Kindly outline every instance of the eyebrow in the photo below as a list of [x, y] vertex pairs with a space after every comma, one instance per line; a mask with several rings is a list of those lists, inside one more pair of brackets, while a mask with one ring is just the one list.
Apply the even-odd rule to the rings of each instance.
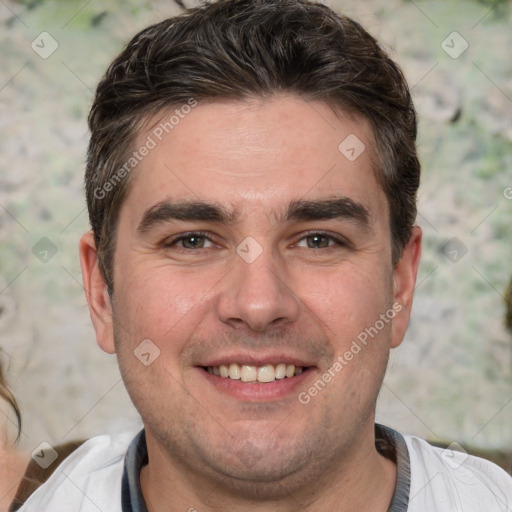
[[156, 225], [175, 220], [184, 221], [215, 222], [228, 224], [234, 222], [236, 216], [234, 212], [230, 212], [221, 206], [197, 201], [192, 202], [188, 201], [178, 202], [173, 203], [166, 201], [157, 204], [147, 209], [144, 213], [142, 219], [137, 228], [137, 231], [142, 234], [148, 231]]
[[[236, 222], [238, 217], [237, 212], [228, 210], [219, 205], [198, 201], [189, 201], [173, 202], [165, 201], [156, 204], [145, 211], [136, 231], [143, 234], [157, 225], [176, 220], [194, 222], [213, 222], [227, 224], [232, 224]], [[277, 222], [290, 221], [308, 221], [338, 219], [344, 219], [355, 222], [365, 229], [370, 227], [370, 216], [368, 210], [365, 206], [346, 197], [339, 198], [314, 200], [309, 201], [301, 200], [290, 202], [284, 214], [277, 218]]]
[[307, 201], [301, 200], [290, 203], [285, 216], [285, 220], [306, 221], [340, 219], [344, 219], [355, 222], [364, 228], [369, 228], [370, 224], [370, 215], [368, 210], [364, 205], [346, 197]]

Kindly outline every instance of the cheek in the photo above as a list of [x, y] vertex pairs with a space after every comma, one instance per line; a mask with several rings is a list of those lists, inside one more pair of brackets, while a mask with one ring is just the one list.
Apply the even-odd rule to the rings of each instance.
[[180, 340], [186, 341], [193, 332], [209, 303], [208, 290], [214, 288], [215, 278], [204, 273], [193, 273], [186, 271], [177, 271], [165, 265], [133, 265], [119, 276], [115, 290], [115, 312], [118, 322], [128, 333], [134, 345], [147, 338], [153, 341], [163, 350], [170, 345], [169, 340], [173, 340], [172, 346], [176, 347]]
[[302, 291], [301, 298], [307, 307], [313, 311], [317, 318], [329, 331], [345, 338], [349, 336], [353, 337], [366, 328], [374, 324], [379, 317], [389, 309], [392, 295], [391, 277], [386, 278], [384, 273], [379, 274], [374, 271], [368, 271], [363, 268], [348, 265], [342, 270], [326, 272], [320, 268], [317, 279], [314, 273], [308, 273], [307, 277], [301, 276], [299, 287]]

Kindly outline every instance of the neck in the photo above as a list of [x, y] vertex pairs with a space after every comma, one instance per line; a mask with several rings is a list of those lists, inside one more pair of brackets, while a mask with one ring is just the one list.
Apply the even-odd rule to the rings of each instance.
[[358, 510], [387, 511], [392, 498], [396, 480], [396, 465], [376, 451], [373, 426], [349, 452], [337, 457], [330, 463], [321, 464], [316, 478], [311, 478], [310, 472], [307, 479], [295, 474], [276, 482], [239, 482], [223, 474], [216, 478], [183, 466], [179, 466], [165, 456], [165, 451], [148, 439], [149, 464], [141, 470], [141, 485], [148, 512], [168, 512], [171, 502], [175, 510], [214, 512], [232, 509], [250, 512], [295, 512], [299, 508], [305, 512], [334, 510], [347, 511]]

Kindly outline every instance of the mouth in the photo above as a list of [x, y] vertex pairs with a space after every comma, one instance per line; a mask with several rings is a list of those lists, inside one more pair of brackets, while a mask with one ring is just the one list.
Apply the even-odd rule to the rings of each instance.
[[252, 354], [238, 352], [229, 354], [219, 355], [211, 359], [198, 361], [196, 368], [209, 385], [205, 390], [214, 390], [244, 403], [255, 402], [281, 402], [285, 400], [293, 400], [299, 390], [317, 374], [318, 368], [312, 359], [293, 354], [266, 353]]
[[276, 364], [267, 364], [260, 366], [245, 364], [232, 363], [230, 364], [223, 364], [216, 366], [206, 366], [201, 368], [210, 374], [221, 378], [248, 383], [271, 383], [280, 380], [289, 379], [300, 375], [309, 367], [297, 366], [293, 364], [282, 363]]

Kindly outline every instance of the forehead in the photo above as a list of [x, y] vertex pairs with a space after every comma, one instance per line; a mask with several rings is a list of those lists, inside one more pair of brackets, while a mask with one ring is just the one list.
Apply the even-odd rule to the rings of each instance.
[[198, 200], [227, 204], [239, 213], [260, 211], [269, 214], [282, 211], [283, 206], [293, 201], [343, 196], [352, 197], [368, 205], [375, 204], [381, 211], [386, 202], [375, 175], [375, 143], [370, 125], [365, 119], [334, 110], [323, 102], [306, 101], [298, 97], [285, 95], [264, 99], [253, 99], [246, 101], [189, 102], [188, 108], [177, 106], [154, 117], [148, 125], [148, 129], [137, 137], [136, 148], [150, 147], [132, 173], [129, 193], [124, 203], [130, 205], [130, 210], [144, 209], [163, 200]]

